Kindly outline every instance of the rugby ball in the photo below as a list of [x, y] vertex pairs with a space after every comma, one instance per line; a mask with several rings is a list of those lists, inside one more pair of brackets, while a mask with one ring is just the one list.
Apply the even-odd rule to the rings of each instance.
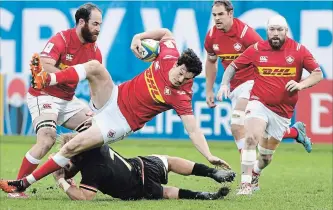
[[145, 61], [146, 62], [151, 62], [155, 60], [158, 55], [160, 51], [159, 41], [158, 41], [151, 39], [143, 39], [145, 40], [141, 40], [142, 49], [141, 50], [141, 60]]

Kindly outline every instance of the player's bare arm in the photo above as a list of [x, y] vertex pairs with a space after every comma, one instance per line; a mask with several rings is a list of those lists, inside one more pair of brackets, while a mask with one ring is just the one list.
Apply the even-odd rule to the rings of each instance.
[[142, 51], [141, 40], [146, 39], [153, 39], [159, 41], [163, 39], [168, 39], [173, 38], [173, 36], [170, 30], [165, 28], [162, 28], [158, 29], [145, 32], [140, 33], [135, 35], [132, 40], [131, 45], [131, 49], [135, 55], [136, 57], [141, 58]]
[[80, 188], [74, 185], [70, 185], [65, 179], [65, 173], [64, 169], [61, 169], [52, 173], [54, 178], [57, 182], [61, 189], [62, 188], [71, 200], [91, 200], [95, 197], [96, 193], [96, 192]]
[[204, 135], [199, 127], [195, 118], [194, 115], [182, 115], [181, 118], [185, 128], [188, 133], [190, 138], [197, 149], [209, 162], [215, 165], [219, 165], [226, 168], [230, 169], [231, 168], [229, 164], [219, 158], [216, 157], [211, 154], [210, 150]]
[[214, 54], [210, 54], [208, 53], [205, 65], [206, 81], [206, 101], [207, 103], [210, 108], [214, 108], [216, 105], [214, 101], [214, 93], [213, 89], [214, 83], [216, 79], [217, 69], [217, 56]]
[[285, 87], [287, 91], [293, 92], [294, 91], [300, 91], [304, 89], [309, 88], [319, 83], [323, 78], [323, 76], [322, 71], [313, 71], [307, 78], [300, 82], [299, 83], [293, 80], [289, 81], [286, 85]]
[[231, 80], [235, 76], [236, 70], [235, 66], [231, 63], [227, 68], [224, 73], [220, 87], [220, 88], [217, 95], [217, 100], [222, 101], [223, 96], [224, 94], [225, 98], [229, 97], [230, 91], [229, 85]]
[[56, 62], [57, 61], [51, 58], [41, 57], [40, 59], [44, 70], [49, 73], [53, 73], [59, 71], [61, 70], [59, 69], [56, 67], [55, 68]]

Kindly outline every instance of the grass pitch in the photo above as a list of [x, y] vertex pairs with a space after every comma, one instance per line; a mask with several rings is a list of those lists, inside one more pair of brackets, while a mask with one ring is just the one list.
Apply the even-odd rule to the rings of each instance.
[[[238, 176], [236, 182], [231, 184], [232, 191], [224, 200], [210, 201], [176, 200], [148, 201], [121, 201], [99, 193], [94, 201], [71, 201], [63, 191], [57, 188], [52, 176], [37, 182], [26, 191], [32, 197], [23, 200], [13, 199], [8, 199], [5, 193], [0, 192], [0, 209], [8, 210], [21, 209], [62, 209], [76, 210], [89, 209], [133, 209], [137, 210], [152, 209], [223, 209], [296, 209], [332, 209], [332, 145], [315, 145], [312, 154], [307, 154], [300, 144], [283, 144], [277, 149], [272, 164], [263, 172], [260, 182], [261, 190], [250, 197], [239, 197], [235, 195], [235, 190], [239, 182], [240, 177], [239, 173], [240, 169], [239, 154], [233, 142], [209, 142], [213, 154], [222, 158], [232, 165]], [[189, 141], [143, 140], [132, 140], [128, 139], [112, 145], [114, 149], [126, 157], [130, 157], [138, 155], [164, 154], [186, 158], [198, 162], [209, 164], [199, 153]], [[26, 137], [16, 136], [14, 137], [0, 137], [0, 177], [8, 179], [16, 177], [23, 156], [35, 141], [34, 137]], [[220, 185], [209, 179], [191, 176], [184, 177], [170, 173], [169, 178], [169, 185], [195, 190], [214, 191], [218, 189]], [[36, 189], [35, 195], [31, 192]], [[75, 181], [79, 182], [79, 176]]]

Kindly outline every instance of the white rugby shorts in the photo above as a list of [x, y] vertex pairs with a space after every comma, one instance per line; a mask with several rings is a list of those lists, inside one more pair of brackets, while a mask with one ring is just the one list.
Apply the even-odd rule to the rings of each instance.
[[74, 98], [70, 101], [65, 100], [52, 96], [48, 95], [34, 96], [29, 93], [27, 93], [26, 101], [33, 121], [44, 113], [47, 114], [55, 114], [58, 116], [57, 121], [57, 125], [61, 125], [66, 122], [66, 121], [86, 107], [88, 107], [87, 105], [76, 97], [74, 95]]
[[93, 118], [93, 123], [97, 125], [101, 132], [103, 137], [104, 143], [110, 143], [121, 140], [125, 137], [129, 135], [132, 131], [127, 121], [123, 115], [120, 110], [117, 102], [118, 94], [118, 86], [115, 85], [112, 91], [111, 97], [110, 98], [103, 107], [97, 110], [95, 108], [95, 114]]
[[239, 98], [249, 99], [250, 97], [250, 93], [254, 84], [254, 80], [251, 80], [247, 81], [237, 87], [230, 93], [230, 97], [229, 97], [231, 101], [232, 109], [234, 110], [235, 107]]
[[288, 130], [291, 123], [291, 119], [285, 118], [281, 116], [280, 116], [269, 109], [263, 104], [260, 101], [254, 100], [248, 102], [245, 113], [245, 119], [246, 121], [251, 118], [259, 118], [263, 120], [267, 123], [265, 134], [265, 135], [274, 137], [277, 140], [281, 141], [283, 137], [285, 132]]

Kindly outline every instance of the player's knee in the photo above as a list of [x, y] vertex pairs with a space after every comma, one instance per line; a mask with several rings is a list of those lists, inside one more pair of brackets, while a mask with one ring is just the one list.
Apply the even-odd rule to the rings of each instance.
[[244, 134], [244, 127], [240, 125], [231, 124], [231, 131], [233, 136], [237, 139], [242, 138], [242, 137]]
[[46, 127], [44, 128], [39, 130], [37, 134], [37, 144], [41, 149], [47, 153], [52, 147], [55, 143], [56, 139], [56, 130], [52, 128], [46, 128]]
[[252, 148], [256, 146], [259, 141], [259, 140], [256, 136], [255, 134], [248, 134], [245, 139], [245, 144], [247, 147], [248, 148]]
[[85, 68], [88, 73], [88, 74], [92, 75], [97, 74], [102, 70], [103, 70], [102, 65], [98, 60], [92, 60], [86, 63], [85, 64]]
[[71, 141], [69, 142], [62, 147], [62, 149], [61, 149], [63, 154], [65, 155], [74, 154], [72, 155], [76, 154], [79, 149], [81, 145], [82, 144], [78, 141]]

